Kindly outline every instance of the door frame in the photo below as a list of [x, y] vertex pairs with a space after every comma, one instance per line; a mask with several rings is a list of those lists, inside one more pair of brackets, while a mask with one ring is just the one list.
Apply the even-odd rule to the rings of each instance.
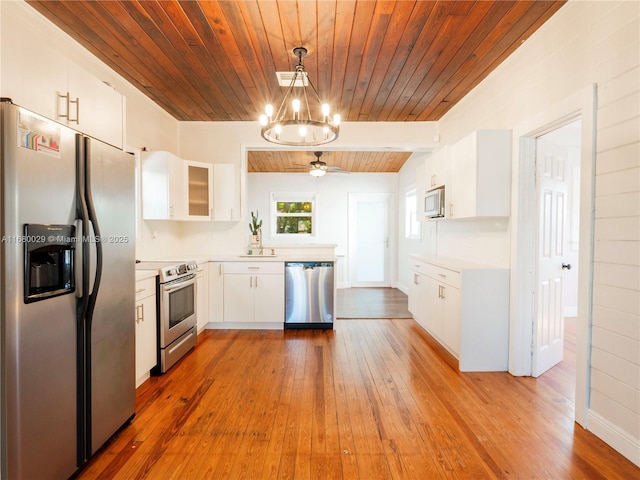
[[356, 280], [357, 250], [357, 233], [356, 229], [357, 221], [357, 206], [360, 201], [374, 200], [385, 200], [387, 203], [387, 255], [385, 265], [385, 275], [384, 286], [389, 286], [394, 286], [393, 276], [391, 270], [391, 266], [395, 264], [395, 236], [390, 233], [396, 231], [395, 226], [395, 215], [391, 212], [395, 212], [394, 196], [390, 193], [348, 193], [348, 265], [349, 287], [383, 286], [379, 285], [360, 284]]
[[591, 341], [593, 254], [595, 158], [597, 92], [595, 83], [570, 97], [556, 103], [554, 107], [517, 125], [513, 131], [513, 158], [511, 252], [510, 334], [509, 349], [509, 373], [518, 376], [530, 376], [532, 371], [532, 346], [535, 306], [535, 284], [537, 277], [537, 261], [536, 238], [538, 227], [535, 173], [536, 163], [536, 138], [560, 127], [578, 118], [582, 120], [581, 136], [580, 221], [580, 232], [578, 300], [577, 347], [576, 358], [576, 391], [575, 420], [586, 428], [589, 397], [590, 347]]

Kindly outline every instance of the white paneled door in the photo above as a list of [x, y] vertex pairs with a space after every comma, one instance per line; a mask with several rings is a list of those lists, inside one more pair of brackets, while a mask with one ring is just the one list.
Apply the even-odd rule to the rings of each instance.
[[350, 284], [354, 287], [390, 287], [389, 272], [389, 214], [390, 194], [349, 194], [349, 268]]
[[563, 142], [559, 142], [557, 133], [552, 132], [537, 139], [536, 150], [539, 219], [538, 236], [538, 277], [536, 291], [537, 301], [536, 306], [537, 310], [534, 324], [533, 341], [532, 375], [536, 377], [563, 360], [564, 334], [564, 290], [566, 286], [566, 277], [572, 267], [570, 262], [573, 257], [568, 250], [569, 240], [571, 233], [569, 218], [571, 199], [569, 195], [569, 182], [572, 171], [572, 157], [576, 155]]

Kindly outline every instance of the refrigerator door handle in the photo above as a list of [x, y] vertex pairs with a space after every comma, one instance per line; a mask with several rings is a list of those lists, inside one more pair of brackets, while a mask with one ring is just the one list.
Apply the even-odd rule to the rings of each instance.
[[85, 178], [84, 201], [86, 202], [88, 217], [93, 235], [90, 240], [95, 246], [96, 263], [95, 264], [95, 274], [89, 298], [88, 313], [87, 320], [90, 327], [94, 307], [101, 282], [103, 259], [103, 250], [101, 242], [101, 234], [94, 205], [90, 180], [91, 178], [91, 139], [88, 137], [84, 137], [84, 145], [85, 163], [84, 174]]
[[[76, 254], [74, 263], [75, 285], [75, 295], [78, 299], [82, 298], [84, 293], [83, 284], [83, 256]], [[83, 219], [76, 219], [75, 223], [76, 231], [76, 252], [82, 252], [83, 224]]]

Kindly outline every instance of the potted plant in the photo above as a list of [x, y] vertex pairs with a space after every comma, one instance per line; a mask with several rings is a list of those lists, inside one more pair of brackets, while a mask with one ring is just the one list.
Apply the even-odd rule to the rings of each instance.
[[257, 248], [260, 243], [261, 228], [262, 224], [262, 220], [259, 220], [258, 215], [258, 211], [254, 212], [250, 211], [252, 220], [249, 226], [251, 234], [249, 241], [253, 248]]

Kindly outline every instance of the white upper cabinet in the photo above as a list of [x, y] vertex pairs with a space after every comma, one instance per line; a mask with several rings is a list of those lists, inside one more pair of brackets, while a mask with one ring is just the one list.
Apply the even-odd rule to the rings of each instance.
[[186, 161], [168, 152], [162, 151], [142, 152], [142, 212], [144, 220], [210, 220], [212, 208], [212, 165], [200, 162]]
[[14, 8], [13, 4], [2, 5], [3, 11], [2, 22], [0, 30], [2, 37], [0, 44], [2, 63], [0, 84], [1, 88], [0, 96], [9, 98], [16, 104], [33, 111], [52, 120], [58, 120], [58, 92], [66, 92], [68, 83], [67, 62], [66, 57], [55, 50], [53, 46], [46, 42], [38, 41], [38, 37], [22, 31], [23, 26], [16, 22], [9, 22], [9, 16], [4, 12], [7, 6]]
[[74, 63], [68, 62], [68, 85], [66, 91], [58, 92], [58, 115], [57, 120], [83, 132], [88, 135], [94, 137], [119, 148], [123, 148], [124, 142], [123, 117], [125, 110], [124, 106], [125, 100], [124, 96], [117, 92], [113, 86], [107, 84], [89, 73]]
[[467, 136], [452, 146], [450, 158], [451, 164], [451, 180], [447, 187], [446, 193], [449, 205], [448, 218], [501, 217], [510, 215], [511, 175], [511, 130], [479, 130]]
[[421, 221], [426, 220], [424, 198], [425, 193], [428, 189], [426, 183], [426, 162], [421, 162], [416, 168], [416, 203], [417, 201], [416, 209], [416, 213], [417, 219]]
[[442, 187], [447, 184], [448, 176], [448, 166], [449, 162], [448, 155], [448, 148], [445, 146], [434, 152], [426, 159], [425, 168], [425, 179], [426, 189], [430, 190], [434, 188]]
[[2, 68], [0, 83], [2, 89], [0, 96], [9, 98], [16, 104], [48, 118], [59, 122], [88, 135], [122, 149], [124, 144], [124, 97], [113, 88], [71, 61], [44, 39], [40, 39], [39, 34], [32, 25], [22, 26], [15, 22], [3, 20], [1, 48]]
[[[425, 214], [425, 193], [431, 190], [444, 187], [446, 192], [446, 185], [450, 182], [449, 147], [445, 146], [432, 153], [425, 159], [424, 163], [419, 164], [416, 170], [417, 215], [417, 218], [422, 221], [435, 220]], [[448, 216], [448, 205], [445, 205], [445, 217]]]
[[214, 184], [213, 191], [213, 214], [212, 219], [218, 221], [240, 221], [240, 185], [238, 171], [238, 167], [234, 164], [213, 164], [213, 180]]

